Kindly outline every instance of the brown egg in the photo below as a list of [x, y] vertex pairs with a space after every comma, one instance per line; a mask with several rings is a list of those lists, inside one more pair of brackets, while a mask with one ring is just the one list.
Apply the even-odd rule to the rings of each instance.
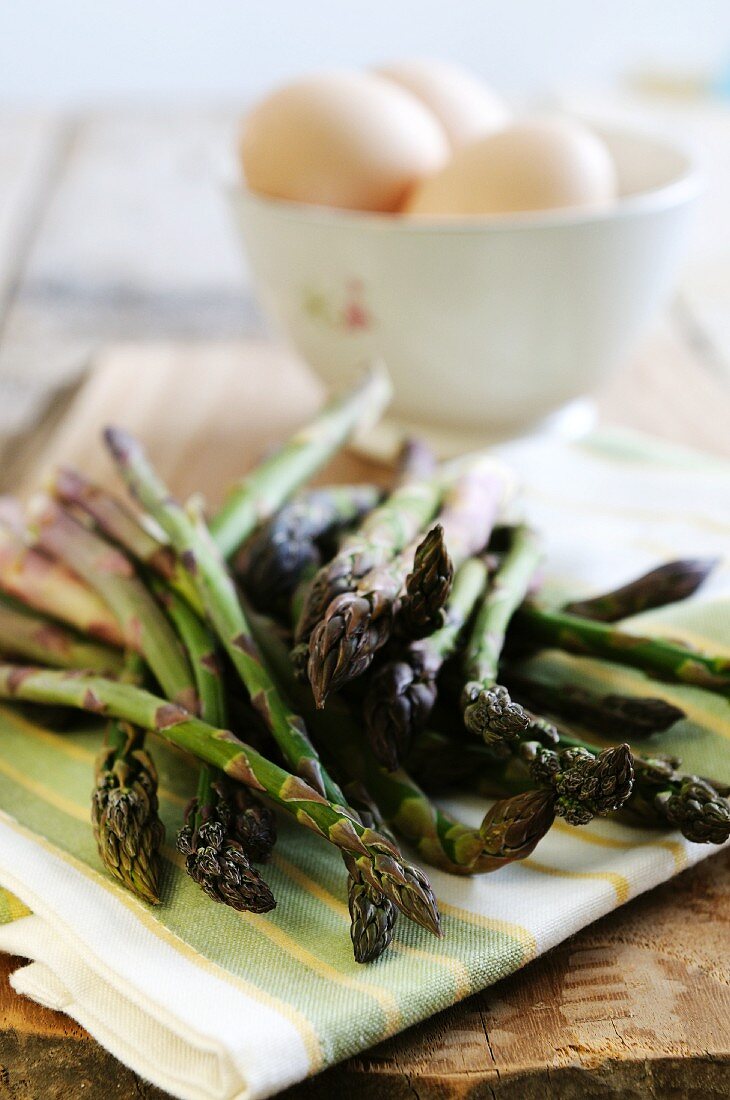
[[275, 92], [255, 107], [245, 121], [240, 148], [244, 173], [250, 190], [286, 200], [358, 210], [391, 212], [397, 209], [409, 189], [424, 176], [441, 168], [449, 156], [448, 142], [440, 124], [413, 95], [391, 82], [373, 74], [330, 72], [299, 79]]
[[505, 103], [483, 82], [462, 68], [443, 62], [428, 60], [410, 60], [380, 67], [375, 71], [412, 93], [438, 118], [445, 130], [452, 149], [457, 149], [507, 125], [510, 119], [510, 113]]
[[544, 117], [520, 122], [461, 149], [443, 169], [422, 182], [412, 193], [406, 203], [405, 212], [415, 216], [472, 216], [570, 208], [597, 210], [608, 206], [616, 200], [616, 173], [610, 153], [603, 140], [580, 122], [560, 117]]

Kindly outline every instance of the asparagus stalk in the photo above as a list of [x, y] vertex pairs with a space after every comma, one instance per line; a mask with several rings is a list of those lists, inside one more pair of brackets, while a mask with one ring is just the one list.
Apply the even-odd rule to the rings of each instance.
[[244, 543], [236, 558], [234, 569], [253, 605], [260, 611], [287, 614], [292, 595], [306, 570], [321, 565], [323, 549], [334, 548], [334, 540], [340, 532], [360, 519], [378, 503], [382, 493], [373, 485], [341, 485], [302, 493], [286, 504]]
[[197, 611], [201, 611], [195, 589], [176, 556], [165, 540], [164, 533], [158, 529], [154, 533], [117, 498], [84, 477], [77, 471], [68, 467], [61, 467], [55, 471], [49, 486], [49, 493], [64, 506], [77, 509], [92, 519], [102, 534], [137, 561], [165, 580], [171, 589], [177, 592]]
[[211, 526], [211, 532], [223, 556], [229, 558], [262, 520], [272, 515], [288, 497], [324, 465], [355, 431], [372, 423], [379, 417], [390, 397], [390, 384], [383, 369], [370, 369], [352, 389], [330, 401], [311, 423], [293, 435], [280, 450], [260, 464], [232, 490]]
[[123, 660], [119, 652], [101, 643], [84, 640], [68, 629], [45, 618], [22, 610], [17, 610], [0, 600], [0, 652], [6, 657], [23, 659], [55, 667], [85, 669], [112, 675], [119, 672], [123, 666]]
[[37, 501], [35, 518], [38, 544], [42, 550], [61, 559], [106, 601], [118, 620], [128, 647], [143, 656], [169, 698], [192, 711], [197, 711], [198, 703], [188, 662], [173, 629], [140, 579], [126, 556], [86, 528], [51, 500]]
[[538, 680], [510, 667], [504, 674], [509, 689], [519, 700], [570, 722], [575, 722], [597, 733], [610, 737], [619, 732], [628, 738], [645, 738], [664, 731], [686, 717], [683, 710], [659, 697], [637, 697], [615, 693], [597, 694], [571, 684], [556, 684]]
[[[242, 788], [233, 789], [215, 769], [202, 765], [195, 806], [187, 812], [184, 827], [177, 840], [179, 850], [185, 854], [188, 874], [217, 900], [224, 900], [235, 908], [246, 909], [251, 901], [261, 903], [260, 895], [266, 884], [252, 867], [248, 876], [244, 860], [268, 860], [276, 838], [273, 813]], [[200, 716], [212, 726], [225, 727], [227, 720], [227, 708], [217, 644], [210, 630], [180, 596], [158, 580], [153, 586], [158, 598], [166, 609], [185, 647], [194, 675], [200, 706]], [[225, 874], [225, 890], [221, 891], [221, 875], [229, 854], [232, 861], [230, 871]]]
[[507, 628], [514, 613], [523, 601], [540, 560], [540, 552], [537, 537], [529, 527], [521, 526], [512, 530], [509, 548], [502, 559], [478, 610], [473, 629], [467, 643], [464, 659], [466, 684], [462, 693], [461, 706], [466, 727], [489, 743], [494, 738], [501, 742], [505, 737], [514, 739], [529, 726], [529, 720], [523, 709], [512, 701], [506, 689], [497, 682], [499, 663]]
[[200, 518], [194, 519], [175, 502], [148, 462], [139, 444], [127, 433], [109, 428], [105, 437], [121, 474], [133, 494], [163, 528], [192, 579], [211, 623], [250, 695], [251, 701], [272, 733], [290, 768], [320, 793], [336, 794], [323, 773], [319, 759], [300, 718], [286, 706], [259, 654], [232, 579]]
[[591, 620], [611, 623], [649, 610], [686, 599], [698, 589], [717, 564], [717, 559], [688, 559], [669, 562], [650, 571], [620, 588], [592, 598], [570, 602], [562, 609], [567, 613]]
[[393, 475], [393, 487], [411, 482], [427, 480], [433, 476], [436, 468], [436, 459], [433, 450], [424, 440], [417, 438], [409, 438], [404, 441], [396, 458]]
[[225, 726], [227, 708], [221, 659], [215, 637], [206, 625], [179, 594], [158, 578], [151, 578], [151, 588], [176, 630], [187, 657], [195, 684], [198, 705], [197, 710], [204, 720], [215, 726]]
[[506, 471], [491, 458], [483, 457], [473, 460], [446, 489], [438, 519], [443, 532], [442, 543], [448, 550], [452, 566], [450, 571], [447, 558], [435, 539], [430, 549], [431, 561], [425, 560], [420, 571], [418, 561], [407, 583], [407, 590], [397, 612], [396, 627], [407, 637], [420, 638], [442, 625], [438, 613], [448, 597], [453, 569], [457, 569], [471, 556], [484, 550], [501, 506], [510, 486]]
[[454, 654], [459, 640], [487, 582], [487, 567], [481, 559], [471, 557], [457, 570], [446, 613], [446, 621], [440, 630], [425, 638], [410, 643], [397, 659], [384, 664], [372, 676], [365, 699], [364, 710], [365, 726], [372, 750], [381, 764], [392, 771], [404, 757], [416, 732], [424, 727], [432, 711], [436, 698], [436, 678], [445, 661]]
[[90, 636], [119, 647], [124, 646], [124, 637], [114, 615], [104, 601], [66, 566], [34, 548], [27, 546], [22, 535], [0, 522], [0, 590], [28, 607], [59, 620]]
[[520, 793], [538, 786], [553, 792], [555, 799], [554, 811], [570, 824], [577, 826], [589, 823], [592, 818], [616, 812], [626, 805], [633, 792], [633, 754], [626, 743], [603, 751], [562, 735], [556, 748], [549, 748], [536, 741], [524, 740], [509, 757], [496, 757], [493, 749], [481, 743], [463, 744], [431, 729], [418, 734], [409, 762], [418, 778], [427, 789], [438, 791], [455, 784], [476, 782], [480, 793], [491, 796]]
[[302, 780], [270, 761], [226, 730], [212, 727], [180, 707], [143, 690], [98, 676], [52, 671], [7, 664], [0, 666], [0, 699], [64, 705], [120, 719], [159, 734], [162, 738], [226, 773], [230, 778], [264, 794], [276, 805], [308, 829], [339, 847], [353, 862], [359, 873], [378, 891], [386, 895], [404, 914], [435, 934], [440, 935], [438, 913], [433, 896], [418, 870], [401, 861], [400, 853], [388, 839], [366, 827], [345, 807], [335, 805]]
[[726, 695], [730, 692], [730, 658], [709, 656], [687, 648], [671, 640], [623, 632], [610, 625], [581, 618], [564, 612], [543, 610], [533, 605], [525, 605], [514, 618], [515, 631], [528, 639], [530, 643], [551, 646], [581, 655], [599, 657], [637, 668], [658, 679], [680, 682]]

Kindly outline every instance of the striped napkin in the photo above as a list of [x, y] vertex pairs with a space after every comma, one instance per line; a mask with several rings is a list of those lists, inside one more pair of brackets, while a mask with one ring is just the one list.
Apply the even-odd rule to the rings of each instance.
[[[270, 1095], [502, 978], [588, 923], [709, 854], [712, 848], [688, 843], [677, 833], [662, 833], [599, 820], [577, 830], [558, 822], [530, 859], [478, 879], [462, 879], [430, 871], [444, 918], [445, 937], [440, 943], [402, 918], [389, 954], [372, 967], [352, 962], [341, 859], [329, 846], [285, 821], [267, 877], [279, 901], [276, 911], [261, 917], [213, 905], [183, 873], [172, 844], [183, 807], [195, 788], [194, 770], [181, 756], [155, 746], [161, 775], [161, 810], [167, 829], [162, 905], [152, 911], [122, 890], [101, 870], [88, 820], [91, 769], [101, 733], [79, 722], [61, 734], [47, 732], [27, 716], [3, 708], [0, 714], [0, 875], [0, 948], [34, 960], [12, 976], [16, 990], [72, 1016], [124, 1062], [181, 1100], [239, 1100]], [[682, 555], [724, 555], [730, 534], [730, 466], [627, 436], [603, 435], [578, 446], [533, 440], [502, 449], [524, 482], [524, 510], [546, 534], [548, 549], [546, 591], [551, 598], [583, 595], [621, 582], [661, 560]], [[661, 695], [685, 708], [687, 719], [645, 747], [681, 754], [688, 769], [730, 780], [730, 710], [725, 700], [693, 688], [660, 685]], [[708, 650], [730, 654], [730, 563], [724, 562], [702, 593], [685, 604], [636, 617], [629, 628], [683, 639]], [[599, 662], [550, 653], [534, 659], [555, 678], [623, 692], [646, 692], [643, 675]], [[480, 821], [486, 806], [474, 797], [457, 797], [447, 807], [472, 824]]]

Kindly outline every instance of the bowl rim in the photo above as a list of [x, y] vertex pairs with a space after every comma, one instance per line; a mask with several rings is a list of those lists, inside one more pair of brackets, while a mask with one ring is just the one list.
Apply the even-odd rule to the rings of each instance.
[[683, 168], [675, 178], [664, 184], [621, 197], [611, 206], [596, 210], [586, 210], [574, 207], [545, 211], [523, 211], [492, 215], [409, 217], [403, 214], [354, 210], [292, 201], [254, 192], [242, 181], [228, 184], [226, 188], [232, 200], [269, 210], [294, 220], [304, 220], [329, 226], [341, 226], [408, 235], [451, 235], [558, 228], [596, 224], [632, 218], [682, 205], [698, 197], [705, 188], [705, 172], [689, 143], [679, 142], [647, 128], [614, 126], [601, 123], [589, 123], [596, 132], [618, 138], [643, 139], [676, 155], [683, 161]]

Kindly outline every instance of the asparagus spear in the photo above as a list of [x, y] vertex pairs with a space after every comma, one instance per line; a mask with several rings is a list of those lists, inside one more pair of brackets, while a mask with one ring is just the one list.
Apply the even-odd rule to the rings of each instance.
[[593, 620], [610, 623], [632, 616], [649, 609], [659, 607], [686, 599], [698, 589], [717, 564], [717, 559], [688, 559], [669, 562], [652, 570], [616, 590], [588, 599], [570, 602], [562, 608], [566, 613]]
[[364, 673], [372, 662], [377, 652], [388, 640], [391, 634], [396, 601], [403, 587], [410, 562], [419, 555], [423, 544], [413, 543], [401, 553], [368, 572], [354, 590], [341, 593], [329, 603], [320, 622], [316, 625], [310, 637], [307, 673], [318, 708], [324, 707], [328, 695]]
[[35, 549], [27, 546], [22, 535], [0, 522], [0, 590], [28, 607], [66, 623], [83, 633], [116, 646], [123, 646], [124, 638], [114, 615], [106, 604], [66, 566]]
[[164, 836], [164, 828], [158, 817], [157, 786], [157, 773], [152, 759], [144, 749], [144, 732], [127, 722], [120, 721], [111, 723], [104, 748], [98, 758], [96, 768], [96, 783], [92, 801], [92, 822], [100, 856], [106, 868], [129, 889], [153, 905], [159, 903], [159, 852]]
[[359, 529], [344, 540], [340, 550], [331, 561], [321, 568], [312, 581], [295, 632], [295, 639], [298, 644], [308, 643], [313, 630], [322, 619], [331, 603], [338, 596], [355, 592], [372, 571], [388, 565], [414, 541], [423, 527], [430, 521], [437, 509], [442, 489], [440, 479], [436, 477], [424, 481], [408, 482], [396, 488], [385, 501], [366, 516]]
[[[157, 790], [158, 778], [152, 758], [145, 749], [145, 734], [143, 730], [124, 720], [114, 720], [108, 724], [104, 746], [97, 757], [94, 789], [91, 802], [91, 819], [100, 857], [106, 868], [130, 890], [152, 904], [159, 903], [158, 885], [160, 865], [159, 853], [164, 837], [164, 828], [158, 816]], [[142, 678], [143, 662], [136, 654], [128, 652], [122, 674], [123, 681], [131, 685]]]
[[307, 568], [321, 566], [323, 549], [334, 548], [335, 537], [344, 529], [360, 519], [378, 503], [381, 493], [374, 485], [342, 485], [301, 493], [286, 504], [244, 543], [235, 560], [234, 572], [243, 584], [249, 598], [258, 610], [287, 614], [292, 595]]
[[425, 638], [410, 643], [397, 659], [384, 664], [372, 676], [365, 699], [364, 710], [365, 726], [373, 752], [384, 767], [392, 770], [405, 755], [416, 732], [425, 726], [436, 699], [436, 678], [445, 661], [455, 652], [458, 641], [486, 584], [487, 570], [485, 563], [477, 558], [470, 558], [457, 570], [446, 614], [446, 621], [440, 630]]
[[161, 577], [197, 611], [201, 610], [195, 589], [176, 556], [166, 541], [163, 532], [158, 529], [153, 532], [119, 500], [109, 492], [95, 485], [77, 471], [68, 467], [60, 467], [55, 471], [49, 486], [49, 493], [64, 506], [78, 509], [92, 519], [102, 534], [133, 558]]
[[677, 769], [680, 762], [670, 758], [655, 757], [636, 760], [636, 791], [626, 810], [642, 824], [671, 825], [678, 828], [687, 839], [696, 843], [724, 844], [730, 837], [730, 802], [726, 790], [719, 790], [711, 781], [697, 776], [681, 774]]
[[349, 857], [365, 880], [391, 900], [404, 914], [439, 936], [440, 932], [436, 902], [420, 871], [401, 861], [400, 853], [388, 839], [362, 825], [356, 816], [342, 806], [336, 806], [300, 778], [289, 773], [234, 736], [230, 731], [215, 729], [177, 705], [138, 688], [96, 676], [62, 672], [6, 664], [0, 666], [0, 698], [68, 706], [121, 719], [156, 733], [171, 743], [225, 772], [230, 778], [266, 795], [272, 802], [304, 826], [340, 848]]
[[637, 697], [615, 693], [597, 694], [571, 684], [556, 684], [538, 680], [510, 667], [504, 674], [509, 690], [522, 701], [566, 720], [576, 722], [600, 734], [610, 737], [619, 732], [624, 736], [634, 738], [645, 738], [655, 733], [663, 732], [673, 724], [685, 718], [685, 712], [659, 697]]
[[294, 434], [281, 449], [259, 465], [232, 490], [211, 526], [211, 532], [223, 556], [227, 558], [232, 555], [260, 522], [273, 514], [287, 498], [326, 463], [357, 429], [361, 429], [377, 419], [390, 399], [390, 384], [383, 369], [371, 369], [348, 392], [331, 400], [311, 423]]
[[116, 616], [128, 647], [143, 656], [169, 698], [195, 712], [198, 706], [190, 668], [175, 633], [153, 598], [136, 574], [128, 558], [86, 528], [51, 500], [37, 501], [35, 518], [38, 544], [42, 550], [61, 559], [104, 599]]
[[320, 793], [336, 794], [323, 773], [319, 760], [301, 719], [286, 706], [260, 656], [232, 579], [200, 518], [194, 519], [175, 502], [148, 462], [140, 445], [128, 434], [118, 429], [108, 428], [105, 437], [117, 465], [131, 492], [163, 528], [192, 579], [211, 623], [250, 695], [251, 701], [272, 733], [290, 767]]
[[414, 639], [424, 637], [443, 625], [443, 609], [452, 587], [454, 572], [454, 564], [447, 548], [443, 527], [440, 522], [426, 535], [416, 550], [412, 571], [405, 579], [405, 595], [399, 600], [395, 613], [394, 628], [406, 636]]
[[529, 726], [529, 720], [523, 709], [512, 701], [506, 689], [497, 682], [499, 663], [507, 628], [514, 613], [523, 600], [540, 560], [540, 552], [537, 537], [529, 527], [521, 526], [512, 530], [509, 548], [500, 562], [489, 588], [485, 593], [466, 647], [464, 661], [466, 684], [462, 693], [461, 706], [466, 727], [489, 743], [491, 739], [515, 738]]
[[[374, 567], [361, 579], [329, 602], [309, 641], [309, 679], [319, 706], [324, 705], [327, 694], [363, 672], [391, 634], [397, 598], [403, 587], [412, 550], [396, 546], [394, 555]], [[491, 462], [481, 457], [465, 460], [443, 473], [431, 483], [438, 496], [430, 502], [430, 514], [446, 492], [446, 507], [442, 516], [451, 555], [455, 564], [461, 564], [469, 554], [481, 549], [486, 541], [498, 505], [504, 493], [504, 474]], [[429, 536], [416, 552], [417, 566], [410, 578], [410, 585], [405, 598], [405, 621], [416, 634], [431, 627], [450, 589], [452, 570], [447, 558], [440, 563], [445, 575], [421, 600], [418, 596], [419, 584], [428, 572], [428, 556], [434, 548], [439, 559], [438, 533]], [[398, 511], [396, 491], [379, 512]], [[330, 566], [339, 578], [338, 558], [348, 560], [346, 546]], [[376, 509], [363, 526], [363, 531], [369, 522], [377, 523]], [[431, 515], [422, 515], [423, 523], [429, 522]]]
[[186, 857], [186, 871], [212, 900], [229, 906], [239, 911], [262, 913], [272, 910], [277, 905], [271, 890], [250, 862], [243, 846], [234, 836], [235, 823], [231, 808], [222, 789], [216, 783], [214, 776], [205, 766], [201, 771], [197, 796], [186, 810], [185, 823], [177, 838], [177, 849]]
[[68, 629], [45, 618], [10, 606], [0, 600], [0, 652], [7, 657], [24, 659], [55, 667], [84, 669], [111, 674], [119, 672], [124, 664], [119, 652], [101, 643], [84, 640]]
[[241, 845], [249, 860], [256, 862], [266, 862], [270, 857], [277, 840], [275, 816], [269, 807], [264, 805], [249, 789], [238, 784], [226, 783], [223, 775], [219, 774], [218, 781], [231, 808], [232, 813], [231, 826], [231, 834]]
[[[384, 953], [391, 943], [397, 916], [397, 909], [386, 895], [374, 890], [362, 877], [354, 866], [348, 878], [348, 906], [351, 922], [351, 936], [355, 961], [362, 964], [374, 961]], [[350, 783], [347, 789], [348, 803], [357, 810], [361, 822], [369, 828], [376, 829], [395, 843], [375, 804], [361, 785]]]
[[610, 625], [581, 618], [564, 612], [539, 609], [533, 605], [525, 605], [514, 618], [514, 630], [534, 644], [548, 645], [581, 655], [600, 657], [637, 668], [658, 679], [673, 680], [727, 695], [730, 691], [730, 658], [708, 656], [669, 640], [623, 632]]
[[523, 757], [530, 762], [530, 773], [533, 780], [556, 791], [555, 811], [571, 825], [588, 824], [594, 816], [603, 816], [621, 808], [631, 795], [634, 775], [632, 754], [628, 745], [624, 744], [596, 753], [584, 747], [566, 748], [558, 752], [535, 742], [524, 742], [521, 747]]
[[[507, 472], [490, 457], [481, 457], [470, 462], [446, 489], [438, 519], [443, 532], [441, 544], [434, 538], [428, 548], [430, 557], [425, 559], [420, 569], [417, 560], [413, 573], [408, 579], [405, 596], [401, 601], [397, 612], [396, 627], [406, 636], [417, 638], [430, 633], [442, 624], [439, 612], [448, 597], [453, 570], [458, 568], [471, 556], [483, 551], [486, 546], [500, 507], [510, 487]], [[447, 564], [450, 556], [452, 568]]]

